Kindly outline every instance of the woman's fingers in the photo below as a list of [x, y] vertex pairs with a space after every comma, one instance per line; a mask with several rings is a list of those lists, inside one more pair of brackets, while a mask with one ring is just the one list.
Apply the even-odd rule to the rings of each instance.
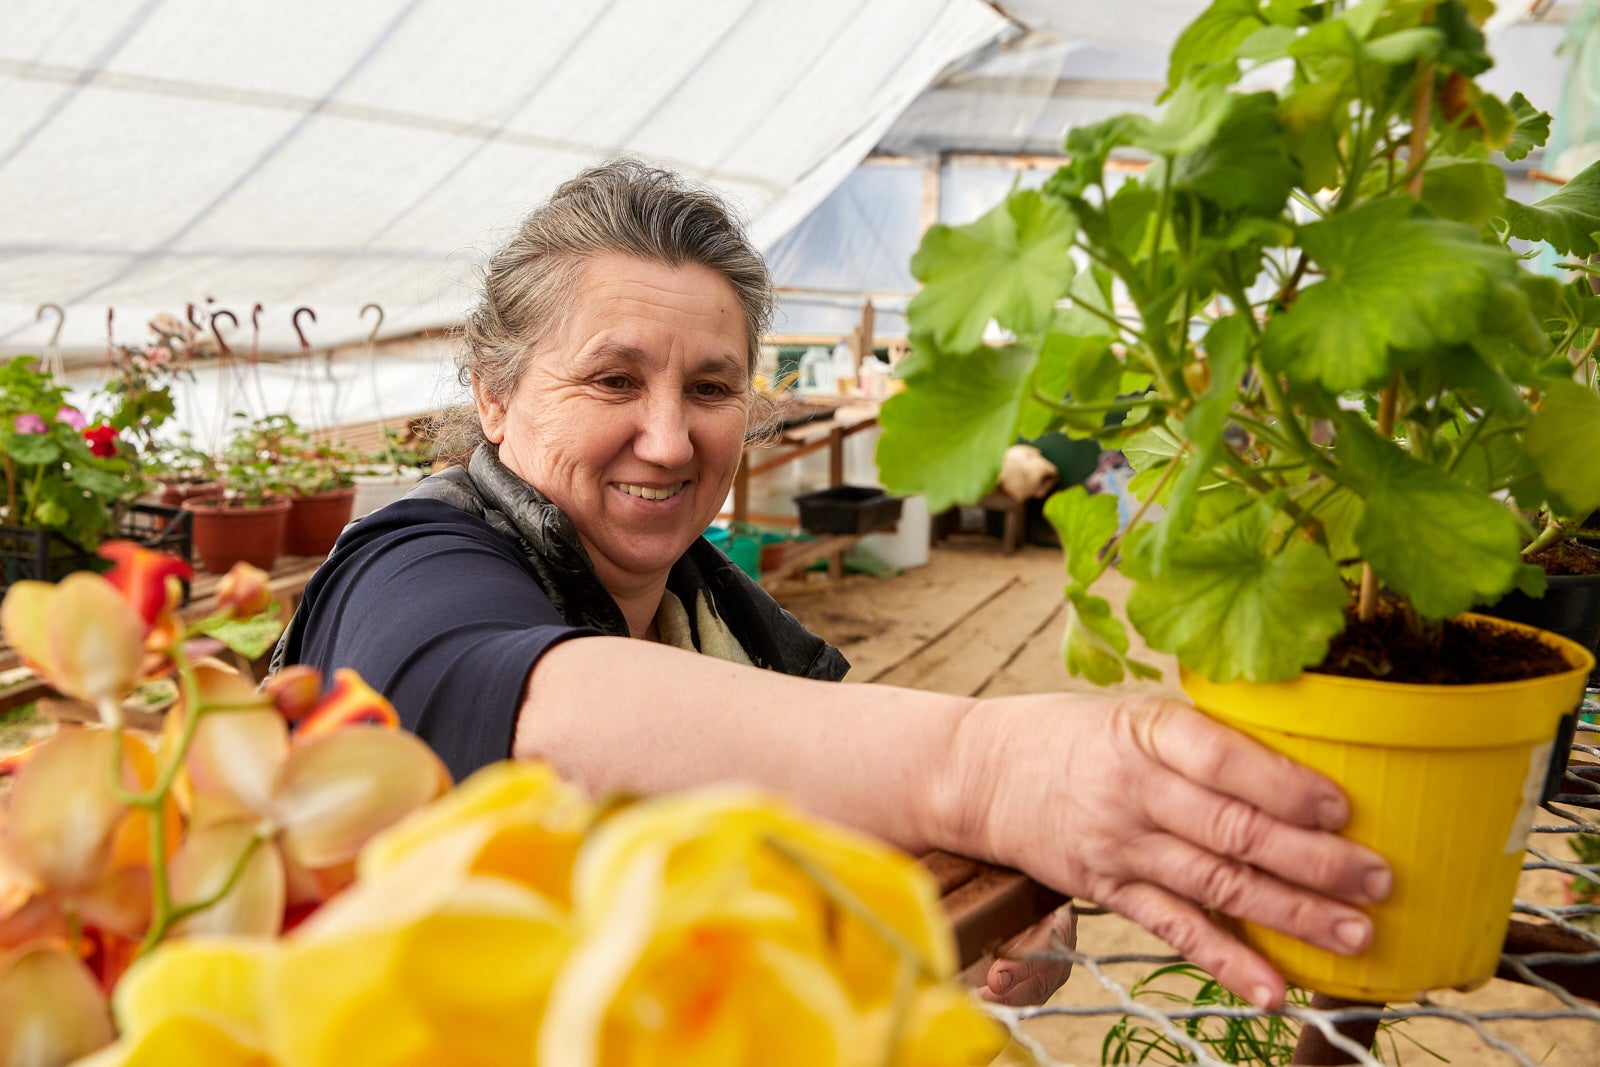
[[1132, 883], [1119, 889], [1100, 902], [1138, 923], [1165, 941], [1181, 954], [1211, 974], [1224, 986], [1259, 1008], [1270, 1010], [1282, 1007], [1286, 994], [1285, 981], [1264, 959], [1215, 924], [1193, 903], [1151, 883]]
[[1236, 797], [1281, 820], [1312, 829], [1338, 830], [1348, 821], [1349, 805], [1337, 785], [1322, 775], [1269, 750], [1243, 734], [1219, 724], [1189, 706], [1173, 700], [1162, 700], [1144, 713], [1131, 716], [1141, 746], [1157, 760], [1187, 778], [1226, 795]]
[[1144, 844], [1130, 861], [1134, 881], [1151, 883], [1205, 907], [1264, 925], [1335, 953], [1348, 955], [1363, 951], [1371, 941], [1372, 921], [1359, 909], [1290, 884], [1238, 860], [1207, 851], [1172, 835], [1154, 834]]
[[[1169, 776], [1148, 793], [1147, 813], [1154, 824], [1214, 855], [1233, 858], [1321, 894], [1354, 903], [1375, 903], [1387, 897], [1391, 884], [1391, 873], [1381, 857], [1364, 846], [1282, 821], [1246, 801], [1226, 796], [1181, 777]], [[1204, 903], [1229, 910], [1215, 899], [1206, 899]], [[1226, 877], [1209, 871], [1211, 877]]]
[[988, 1001], [1015, 1006], [1043, 1004], [1070, 976], [1072, 964], [1066, 959], [1026, 958], [1076, 947], [1076, 915], [1070, 902], [1029, 927], [1002, 947], [987, 972], [984, 987], [979, 990], [979, 996]]

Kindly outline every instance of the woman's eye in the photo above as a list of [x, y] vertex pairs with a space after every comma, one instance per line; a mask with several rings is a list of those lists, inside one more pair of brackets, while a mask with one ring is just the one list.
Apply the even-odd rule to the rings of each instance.
[[609, 375], [599, 379], [598, 384], [605, 388], [612, 389], [623, 389], [629, 387], [630, 381], [626, 376], [620, 375]]
[[695, 384], [694, 390], [697, 395], [705, 397], [721, 397], [727, 395], [729, 391], [727, 387], [720, 383], [708, 381]]

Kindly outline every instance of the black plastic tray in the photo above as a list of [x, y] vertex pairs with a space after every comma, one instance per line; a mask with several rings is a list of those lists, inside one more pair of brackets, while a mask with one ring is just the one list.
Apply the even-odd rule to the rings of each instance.
[[900, 518], [903, 502], [902, 498], [889, 495], [879, 488], [844, 485], [793, 497], [799, 508], [799, 522], [802, 528], [814, 534], [860, 534], [894, 526]]

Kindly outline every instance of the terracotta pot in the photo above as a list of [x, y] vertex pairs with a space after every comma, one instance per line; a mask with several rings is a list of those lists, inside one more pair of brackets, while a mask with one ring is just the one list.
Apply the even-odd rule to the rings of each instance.
[[189, 499], [182, 506], [192, 514], [192, 532], [194, 548], [206, 570], [215, 574], [225, 573], [236, 562], [243, 561], [269, 571], [283, 550], [284, 532], [291, 505], [287, 499], [273, 498], [258, 506], [228, 505], [219, 497]]
[[325, 555], [329, 553], [342, 530], [351, 520], [356, 490], [353, 486], [316, 494], [292, 497], [285, 533], [284, 552], [291, 555]]
[[221, 481], [211, 480], [202, 482], [184, 481], [162, 481], [158, 502], [166, 506], [180, 507], [189, 499], [219, 496], [223, 489]]

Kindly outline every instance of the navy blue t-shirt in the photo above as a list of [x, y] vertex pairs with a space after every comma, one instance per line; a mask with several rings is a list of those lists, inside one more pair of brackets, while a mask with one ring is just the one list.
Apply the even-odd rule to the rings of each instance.
[[481, 766], [510, 756], [525, 681], [536, 660], [553, 645], [570, 637], [599, 635], [600, 631], [568, 625], [544, 594], [519, 549], [482, 520], [441, 501], [407, 499], [390, 505], [352, 525], [342, 534], [332, 554], [307, 585], [296, 630], [286, 649], [286, 662], [312, 664], [329, 677], [335, 667], [351, 667], [393, 703], [405, 727], [429, 743], [458, 781]]

